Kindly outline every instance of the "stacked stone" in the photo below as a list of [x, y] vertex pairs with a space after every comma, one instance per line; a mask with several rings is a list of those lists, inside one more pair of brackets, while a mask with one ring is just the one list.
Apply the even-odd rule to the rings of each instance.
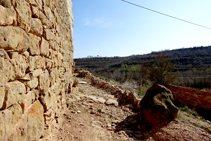
[[70, 92], [72, 84], [73, 58], [73, 26], [72, 1], [60, 0], [0, 0], [0, 111], [0, 140], [11, 140], [15, 141], [26, 140], [37, 140], [44, 135], [44, 130], [50, 128], [48, 124], [52, 122], [58, 123], [60, 115], [66, 104], [65, 97], [65, 93]]
[[[92, 84], [93, 85], [97, 87], [104, 88], [102, 89], [108, 90], [112, 93], [111, 94], [118, 98], [119, 105], [131, 105], [130, 107], [134, 112], [139, 110], [140, 108], [140, 103], [141, 99], [138, 99], [137, 95], [135, 93], [128, 90], [124, 90], [118, 86], [114, 85], [110, 85], [112, 84], [100, 78], [93, 76], [90, 72], [82, 70], [78, 70], [77, 72], [79, 77], [85, 77], [90, 79]], [[84, 73], [85, 72], [87, 73]], [[87, 75], [84, 75], [85, 74]]]

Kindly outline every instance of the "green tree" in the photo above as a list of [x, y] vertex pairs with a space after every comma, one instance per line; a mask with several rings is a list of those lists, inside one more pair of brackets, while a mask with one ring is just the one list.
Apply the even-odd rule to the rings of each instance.
[[166, 57], [162, 54], [160, 54], [156, 56], [151, 63], [149, 62], [146, 63], [142, 65], [142, 67], [141, 72], [143, 77], [144, 75], [145, 79], [149, 79], [151, 81], [155, 84], [158, 84], [167, 85], [171, 83], [175, 80], [176, 76], [176, 75], [173, 71], [175, 67], [175, 64], [171, 63], [171, 59], [168, 57]]

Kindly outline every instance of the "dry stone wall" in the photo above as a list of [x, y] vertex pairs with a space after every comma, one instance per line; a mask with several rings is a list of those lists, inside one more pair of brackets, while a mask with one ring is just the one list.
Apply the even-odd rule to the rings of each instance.
[[14, 141], [24, 141], [37, 140], [45, 135], [50, 129], [50, 123], [58, 123], [66, 105], [65, 94], [71, 92], [72, 82], [72, 71], [74, 70], [73, 53], [73, 23], [72, 0], [0, 0], [0, 119], [0, 140], [3, 141], [9, 140]]

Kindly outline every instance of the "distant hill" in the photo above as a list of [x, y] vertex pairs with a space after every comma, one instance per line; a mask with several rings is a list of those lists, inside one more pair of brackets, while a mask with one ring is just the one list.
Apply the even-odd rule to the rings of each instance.
[[152, 61], [152, 60], [156, 55], [160, 54], [164, 54], [165, 56], [169, 56], [176, 65], [176, 70], [174, 71], [186, 71], [195, 68], [198, 70], [204, 70], [210, 67], [211, 65], [211, 46], [203, 47], [202, 45], [202, 47], [182, 48], [181, 49], [169, 50], [161, 51], [157, 52], [153, 52], [149, 54], [141, 55], [134, 55], [126, 57], [98, 57], [86, 58], [74, 59], [75, 63], [76, 63], [76, 67], [84, 68], [90, 70], [91, 72], [94, 70], [98, 72], [107, 71], [113, 72], [114, 70], [118, 68], [123, 64], [131, 65], [142, 64], [147, 61]]

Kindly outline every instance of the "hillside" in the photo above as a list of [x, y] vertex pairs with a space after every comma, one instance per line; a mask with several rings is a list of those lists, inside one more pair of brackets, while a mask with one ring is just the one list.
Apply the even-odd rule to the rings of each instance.
[[121, 66], [121, 64], [134, 65], [138, 64], [142, 64], [147, 61], [152, 61], [153, 57], [154, 57], [159, 54], [163, 54], [172, 58], [172, 61], [176, 63], [176, 70], [183, 71], [190, 70], [194, 68], [204, 70], [210, 67], [211, 65], [211, 46], [206, 46], [208, 47], [201, 47], [185, 48], [172, 50], [168, 50], [157, 52], [153, 52], [149, 54], [141, 55], [134, 55], [126, 57], [98, 57], [86, 58], [74, 59], [75, 63], [76, 63], [76, 67], [85, 68], [91, 71], [94, 70], [99, 71], [103, 71], [108, 69], [111, 71]]

